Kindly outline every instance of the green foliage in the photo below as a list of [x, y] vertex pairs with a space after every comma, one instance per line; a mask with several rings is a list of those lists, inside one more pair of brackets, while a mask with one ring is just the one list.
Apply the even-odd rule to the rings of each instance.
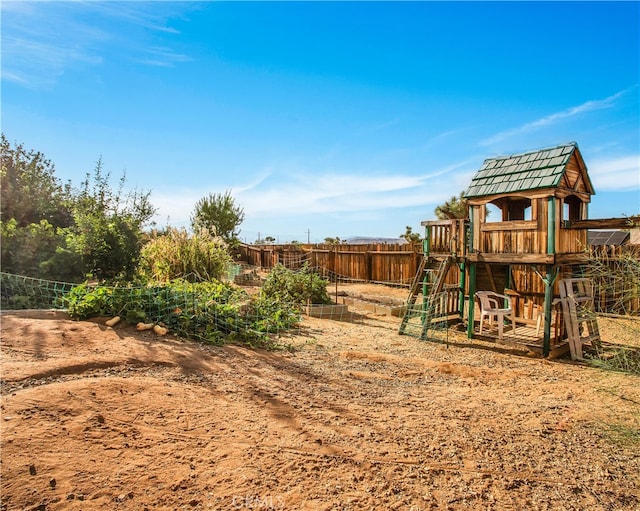
[[468, 218], [468, 204], [467, 200], [464, 196], [464, 192], [460, 192], [459, 197], [453, 196], [442, 204], [437, 206], [434, 211], [438, 219], [442, 220], [451, 219], [461, 219]]
[[77, 279], [80, 273], [76, 258], [67, 266], [59, 266], [61, 259], [60, 255], [67, 249], [67, 229], [73, 222], [71, 211], [72, 194], [70, 185], [62, 186], [54, 174], [54, 165], [39, 152], [25, 150], [22, 145], [11, 146], [3, 134], [0, 138], [0, 151], [1, 169], [0, 206], [1, 210], [0, 233], [2, 238], [0, 264], [5, 272], [44, 278], [50, 278], [70, 280]]
[[141, 192], [134, 190], [124, 194], [125, 176], [121, 178], [118, 189], [114, 191], [109, 184], [111, 174], [103, 172], [101, 160], [98, 160], [93, 176], [88, 174], [74, 202], [73, 214], [75, 223], [69, 242], [72, 248], [82, 259], [84, 271], [101, 279], [121, 277], [130, 278], [136, 271], [142, 243], [142, 228], [156, 212], [149, 200], [150, 192]]
[[237, 229], [244, 219], [244, 212], [243, 208], [236, 206], [235, 201], [228, 190], [223, 194], [211, 194], [199, 200], [196, 204], [191, 219], [191, 225], [194, 231], [197, 232], [204, 228], [220, 237], [228, 244], [233, 245], [239, 243], [238, 236], [239, 232]]
[[86, 283], [77, 286], [72, 289], [66, 297], [68, 311], [70, 316], [77, 319], [84, 319], [97, 316], [117, 315], [119, 307], [115, 304], [113, 288], [103, 287], [90, 287]]
[[332, 301], [327, 292], [327, 281], [312, 271], [306, 262], [301, 269], [295, 272], [280, 264], [275, 266], [266, 279], [262, 287], [262, 295], [279, 303], [289, 303], [299, 305], [309, 302], [313, 304], [330, 304]]
[[326, 244], [337, 245], [343, 243], [343, 241], [338, 237], [327, 237], [324, 239], [324, 243]]
[[3, 133], [0, 137], [0, 210], [3, 221], [15, 220], [18, 227], [22, 227], [45, 220], [54, 227], [68, 227], [72, 222], [70, 205], [71, 193], [70, 185], [63, 186], [55, 176], [55, 167], [42, 153], [31, 150], [26, 150], [22, 144], [11, 145]]
[[400, 235], [400, 237], [405, 239], [406, 240], [410, 243], [415, 243], [421, 241], [421, 237], [419, 233], [414, 233], [411, 226], [406, 226], [406, 230], [404, 234]]
[[203, 228], [191, 236], [183, 229], [168, 228], [165, 235], [155, 237], [144, 246], [141, 253], [140, 273], [148, 279], [160, 282], [167, 282], [180, 278], [193, 282], [219, 280], [225, 275], [229, 266], [233, 261], [227, 250], [227, 245], [221, 238], [211, 235], [208, 230]]
[[292, 307], [277, 303], [265, 297], [250, 297], [243, 290], [221, 282], [207, 282], [191, 283], [180, 279], [166, 284], [143, 287], [90, 287], [86, 285], [77, 286], [67, 296], [67, 306], [71, 317], [82, 319], [94, 316], [120, 316], [130, 323], [145, 322], [161, 323], [177, 334], [216, 344], [232, 341], [267, 348], [278, 347], [273, 334], [289, 328], [300, 320], [299, 313]]
[[102, 162], [98, 161], [93, 176], [88, 175], [80, 190], [73, 190], [70, 184], [62, 186], [54, 175], [54, 165], [40, 153], [26, 150], [22, 145], [11, 146], [3, 134], [0, 139], [1, 161], [1, 224], [2, 242], [1, 263], [4, 271], [13, 273], [57, 280], [80, 281], [89, 273], [99, 278], [130, 277], [135, 274], [141, 245], [142, 226], [156, 213], [149, 201], [149, 193], [134, 191], [124, 193], [125, 176], [116, 190], [109, 185], [110, 174], [102, 171]]
[[70, 291], [74, 284], [33, 278], [24, 276], [0, 272], [0, 309], [5, 310], [28, 309], [61, 308], [65, 308], [64, 296]]
[[614, 348], [602, 349], [589, 358], [590, 364], [604, 370], [623, 372], [640, 376], [640, 349], [630, 347], [622, 346]]
[[32, 223], [25, 226], [19, 226], [17, 220], [12, 218], [7, 221], [0, 221], [0, 233], [2, 238], [1, 251], [1, 262], [3, 271], [8, 273], [60, 280], [73, 281], [81, 280], [82, 274], [79, 270], [78, 258], [69, 253], [67, 245], [67, 229], [56, 228], [47, 220], [41, 220], [37, 223]]

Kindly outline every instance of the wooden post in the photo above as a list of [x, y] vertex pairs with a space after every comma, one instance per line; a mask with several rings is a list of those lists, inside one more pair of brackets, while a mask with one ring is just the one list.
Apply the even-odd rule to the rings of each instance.
[[474, 337], [474, 317], [475, 297], [474, 299], [476, 288], [476, 263], [469, 263], [469, 295], [468, 316], [467, 335], [470, 339]]
[[543, 357], [547, 357], [550, 352], [550, 345], [551, 323], [552, 310], [553, 292], [555, 282], [557, 275], [557, 271], [554, 271], [554, 265], [547, 265], [546, 270], [546, 277], [543, 279], [545, 286], [544, 319], [545, 319], [544, 326]]

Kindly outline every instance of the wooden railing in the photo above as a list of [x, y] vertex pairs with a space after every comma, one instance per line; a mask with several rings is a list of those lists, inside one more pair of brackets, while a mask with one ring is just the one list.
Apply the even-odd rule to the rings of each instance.
[[454, 219], [450, 220], [426, 221], [421, 223], [425, 228], [425, 252], [431, 255], [444, 254], [461, 256], [465, 254], [466, 250], [466, 221], [461, 219]]

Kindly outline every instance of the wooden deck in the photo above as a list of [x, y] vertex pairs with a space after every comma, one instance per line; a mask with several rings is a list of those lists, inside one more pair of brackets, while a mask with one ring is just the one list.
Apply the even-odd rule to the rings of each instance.
[[[479, 325], [476, 321], [476, 326], [474, 329], [474, 337], [482, 340], [494, 342], [498, 344], [511, 347], [517, 349], [524, 349], [542, 355], [543, 353], [543, 331], [541, 327], [539, 331], [535, 325], [522, 325], [518, 323], [515, 329], [505, 326], [502, 341], [498, 337], [497, 327], [494, 325], [493, 329], [488, 330], [486, 326], [483, 329], [483, 334], [479, 335]], [[567, 339], [555, 340], [552, 332], [551, 346], [549, 358], [558, 358], [565, 354], [569, 353], [570, 349], [569, 343]]]

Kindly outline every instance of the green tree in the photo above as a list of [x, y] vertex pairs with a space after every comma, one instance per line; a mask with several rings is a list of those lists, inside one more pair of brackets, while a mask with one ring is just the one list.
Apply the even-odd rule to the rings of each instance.
[[85, 273], [90, 273], [101, 279], [118, 277], [131, 278], [136, 271], [142, 244], [143, 228], [156, 212], [150, 201], [150, 193], [133, 190], [125, 193], [126, 175], [121, 177], [118, 188], [114, 191], [110, 185], [110, 173], [104, 171], [101, 157], [97, 163], [93, 175], [88, 174], [75, 198], [73, 212], [75, 223], [71, 233], [70, 242], [74, 251], [81, 257]]
[[191, 219], [191, 226], [194, 232], [198, 232], [201, 228], [205, 228], [220, 237], [231, 246], [236, 245], [239, 241], [238, 237], [239, 233], [238, 228], [244, 220], [244, 210], [235, 204], [235, 201], [228, 190], [223, 194], [218, 193], [209, 195], [200, 199], [196, 204]]
[[18, 227], [22, 227], [45, 220], [55, 227], [66, 227], [72, 224], [72, 218], [70, 205], [71, 193], [71, 188], [70, 184], [63, 186], [55, 175], [55, 167], [42, 153], [31, 150], [26, 150], [22, 144], [11, 145], [3, 133], [0, 137], [0, 159], [1, 163], [0, 172], [0, 217], [4, 222], [14, 218]]
[[400, 237], [405, 239], [406, 240], [410, 243], [414, 243], [418, 242], [422, 239], [421, 238], [420, 234], [416, 233], [414, 233], [411, 226], [406, 226], [406, 230], [405, 233], [400, 235]]
[[464, 192], [460, 192], [459, 196], [453, 196], [442, 204], [437, 206], [434, 211], [438, 219], [444, 220], [449, 219], [461, 219], [468, 218], [468, 201], [464, 196]]
[[328, 237], [324, 238], [324, 244], [336, 245], [341, 244], [343, 241], [338, 237]]
[[[3, 133], [0, 137], [0, 194], [0, 222], [1, 246], [0, 263], [3, 271], [28, 276], [58, 280], [71, 280], [78, 277], [77, 258], [68, 258], [65, 229], [73, 223], [71, 210], [72, 196], [70, 184], [63, 186], [56, 177], [54, 165], [41, 153], [31, 150], [26, 150], [22, 144], [11, 145]], [[65, 261], [70, 264], [62, 266]]]

